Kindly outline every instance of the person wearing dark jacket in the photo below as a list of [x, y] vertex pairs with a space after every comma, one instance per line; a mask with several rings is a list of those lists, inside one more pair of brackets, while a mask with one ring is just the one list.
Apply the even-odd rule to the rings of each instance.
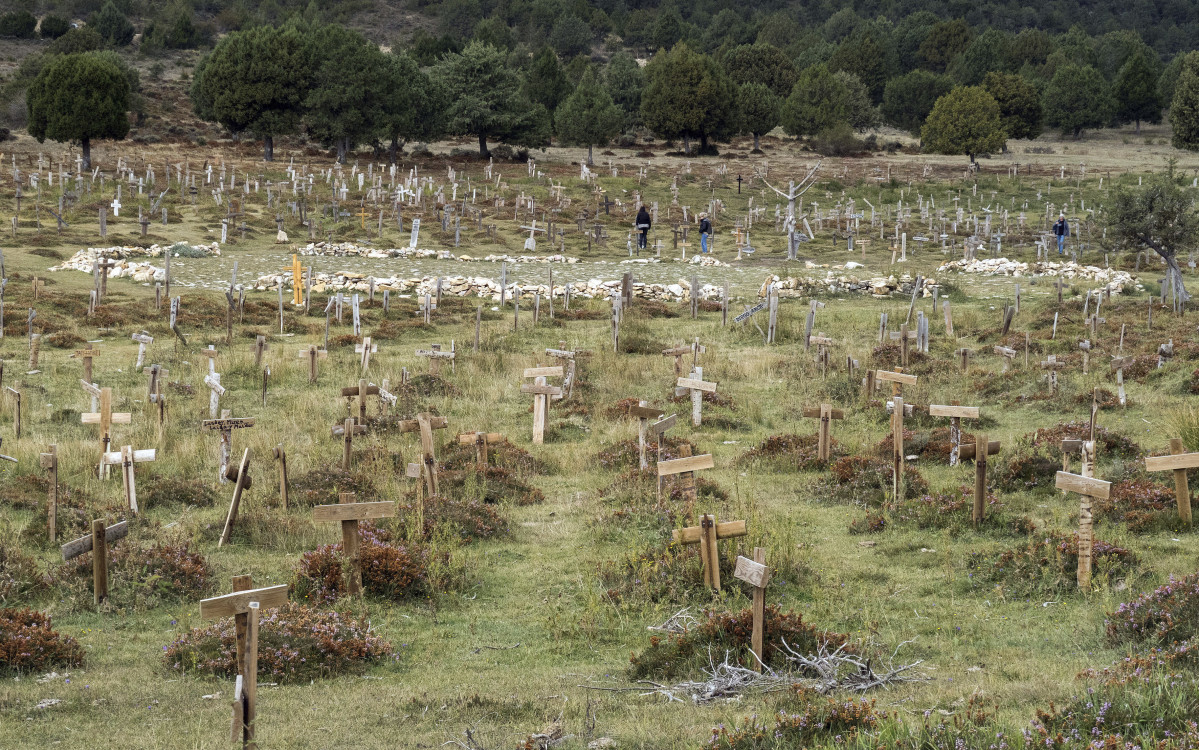
[[635, 226], [638, 231], [638, 247], [642, 250], [646, 249], [647, 243], [647, 235], [652, 223], [651, 218], [646, 206], [642, 205], [635, 219]]
[[709, 252], [709, 239], [713, 231], [711, 223], [706, 212], [702, 212], [698, 215], [699, 219], [699, 228], [701, 244], [701, 251], [705, 254]]
[[1061, 213], [1058, 220], [1053, 226], [1053, 231], [1056, 236], [1059, 255], [1063, 255], [1065, 241], [1070, 233], [1068, 223], [1063, 213]]

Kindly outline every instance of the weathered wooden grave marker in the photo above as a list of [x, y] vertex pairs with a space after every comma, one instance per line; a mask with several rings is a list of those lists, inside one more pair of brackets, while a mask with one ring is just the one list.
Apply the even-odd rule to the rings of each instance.
[[201, 429], [219, 431], [220, 435], [218, 481], [223, 485], [227, 480], [226, 476], [228, 469], [231, 450], [232, 430], [237, 429], [249, 428], [255, 426], [255, 418], [230, 418], [228, 410], [224, 410], [220, 419], [201, 421]]
[[261, 368], [263, 356], [268, 347], [268, 343], [264, 335], [257, 335], [256, 338], [254, 348], [254, 354], [255, 368]]
[[640, 399], [637, 404], [630, 408], [630, 415], [638, 419], [639, 428], [638, 433], [639, 457], [639, 468], [643, 470], [648, 469], [647, 446], [646, 440], [648, 430], [649, 420], [660, 418], [665, 414], [664, 410], [649, 406], [648, 402]]
[[735, 521], [718, 523], [715, 514], [706, 514], [701, 516], [699, 525], [675, 530], [672, 535], [673, 542], [677, 544], [699, 544], [703, 569], [704, 584], [717, 591], [721, 589], [718, 540], [744, 536], [748, 534], [746, 521]]
[[93, 382], [92, 372], [93, 368], [93, 359], [100, 356], [100, 349], [95, 346], [84, 349], [75, 350], [71, 357], [81, 359], [83, 364], [83, 379], [89, 383]]
[[809, 338], [810, 343], [817, 345], [817, 350], [816, 361], [821, 369], [822, 378], [827, 376], [827, 372], [831, 364], [829, 351], [828, 347], [834, 343], [832, 338], [828, 337], [823, 332], [819, 332]]
[[1002, 357], [1002, 375], [1009, 372], [1011, 362], [1017, 356], [1017, 351], [1009, 347], [996, 345], [993, 348], [994, 353]]
[[309, 368], [309, 382], [313, 383], [317, 382], [318, 369], [317, 365], [318, 359], [327, 359], [328, 355], [327, 350], [320, 349], [315, 345], [311, 345], [305, 348], [301, 349], [297, 353], [298, 359], [307, 360]]
[[152, 344], [155, 338], [144, 332], [132, 334], [131, 339], [138, 343], [138, 352], [134, 370], [140, 371], [144, 363], [145, 354], [147, 345]]
[[243, 456], [238, 466], [235, 478], [234, 490], [223, 531], [218, 543], [218, 548], [224, 546], [230, 540], [233, 527], [236, 522], [243, 491], [251, 487], [252, 481], [248, 473], [249, 463], [249, 447], [243, 451]]
[[282, 508], [286, 510], [289, 506], [289, 499], [288, 495], [289, 485], [286, 452], [281, 442], [273, 450], [273, 455], [277, 463], [279, 475], [280, 495]]
[[133, 451], [132, 446], [125, 446], [121, 450], [103, 453], [101, 457], [101, 465], [105, 469], [109, 466], [117, 465], [121, 466], [123, 489], [127, 506], [132, 513], [137, 514], [139, 510], [137, 499], [134, 469], [134, 463], [153, 462], [156, 458], [156, 449], [149, 449]]
[[343, 447], [342, 470], [348, 472], [351, 466], [352, 458], [352, 445], [354, 436], [366, 434], [368, 430], [366, 425], [358, 424], [353, 417], [347, 417], [343, 421], [333, 425], [331, 429], [332, 437], [343, 437]]
[[687, 455], [665, 461], [659, 460], [656, 465], [656, 472], [659, 479], [658, 490], [660, 501], [663, 484], [662, 478], [672, 475], [681, 474], [680, 479], [685, 502], [690, 506], [696, 501], [696, 472], [714, 468], [714, 460], [711, 454], [703, 454], [696, 456], [689, 455], [690, 450], [689, 446], [683, 446]]
[[1181, 439], [1175, 438], [1170, 440], [1171, 455], [1158, 457], [1146, 457], [1145, 462], [1146, 471], [1172, 471], [1175, 480], [1176, 502], [1179, 519], [1185, 524], [1190, 525], [1192, 521], [1191, 502], [1187, 473], [1188, 469], [1199, 468], [1199, 453], [1186, 453]]
[[[1092, 568], [1093, 532], [1092, 501], [1096, 499], [1107, 499], [1110, 494], [1110, 482], [1095, 479], [1087, 474], [1086, 467], [1093, 467], [1094, 441], [1084, 441], [1082, 449], [1084, 473], [1080, 475], [1061, 471], [1057, 472], [1055, 486], [1065, 492], [1075, 492], [1081, 496], [1078, 541], [1078, 557], [1077, 580], [1079, 588], [1085, 592], [1089, 592]], [[1088, 452], [1092, 459], [1087, 460]]]
[[210, 389], [209, 417], [214, 420], [218, 418], [220, 412], [219, 405], [220, 397], [227, 391], [221, 384], [221, 373], [211, 372], [204, 378], [203, 383]]
[[458, 441], [460, 445], [474, 445], [476, 450], [476, 468], [483, 471], [489, 464], [489, 451], [493, 445], [507, 442], [506, 438], [502, 433], [472, 432], [458, 434]]
[[92, 521], [91, 534], [62, 545], [60, 549], [64, 563], [89, 551], [93, 552], [93, 582], [94, 604], [98, 605], [108, 598], [108, 545], [128, 535], [128, 525], [125, 521], [106, 527], [103, 520], [97, 519]]
[[453, 371], [456, 357], [455, 344], [451, 340], [451, 347], [449, 351], [442, 351], [440, 344], [432, 344], [429, 350], [415, 349], [415, 356], [422, 357], [429, 359], [429, 374], [435, 376], [439, 376], [441, 363], [442, 360], [449, 360]]
[[756, 546], [753, 551], [753, 560], [741, 556], [737, 556], [734, 572], [734, 577], [749, 584], [753, 588], [751, 649], [756, 658], [755, 671], [761, 672], [765, 657], [764, 650], [765, 593], [771, 577], [771, 571], [765, 564], [765, 549]]
[[413, 420], [402, 420], [396, 425], [400, 433], [418, 432], [420, 438], [422, 454], [421, 474], [423, 478], [430, 497], [439, 495], [438, 477], [433, 430], [438, 429], [448, 429], [448, 418], [440, 416], [435, 416], [427, 412], [422, 412]]
[[1113, 358], [1110, 363], [1110, 371], [1115, 373], [1118, 390], [1118, 398], [1119, 402], [1122, 407], [1126, 407], [1126, 395], [1124, 387], [1123, 371], [1125, 367], [1131, 366], [1134, 362], [1135, 358], [1131, 356], [1118, 356]]
[[817, 407], [804, 407], [802, 413], [804, 418], [814, 418], [819, 420], [818, 429], [818, 461], [830, 461], [831, 453], [831, 420], [844, 420], [844, 411], [832, 408], [831, 404], [824, 403]]
[[372, 343], [371, 336], [366, 336], [355, 347], [355, 352], [360, 354], [360, 366], [361, 372], [365, 374], [369, 368], [371, 354], [379, 352], [377, 344]]
[[1065, 368], [1065, 362], [1059, 362], [1055, 354], [1048, 354], [1046, 360], [1040, 363], [1041, 369], [1048, 370], [1048, 382], [1050, 395], [1056, 395], [1058, 387], [1058, 370]]
[[702, 406], [704, 393], [713, 393], [717, 392], [718, 382], [703, 381], [703, 367], [694, 367], [688, 377], [677, 377], [675, 392], [676, 396], [683, 395], [690, 392], [692, 407], [692, 426], [700, 426], [702, 422]]
[[369, 383], [365, 378], [359, 380], [358, 385], [341, 388], [340, 395], [347, 399], [347, 411], [351, 411], [353, 399], [357, 398], [358, 404], [358, 413], [357, 424], [365, 425], [367, 420], [368, 404], [367, 400], [369, 396], [380, 396], [380, 387]]
[[47, 510], [48, 538], [51, 543], [56, 542], [56, 525], [58, 490], [58, 467], [57, 444], [47, 445], [47, 451], [40, 454], [40, 466], [47, 471], [47, 483], [48, 487], [47, 502]]
[[352, 596], [361, 592], [361, 560], [359, 552], [360, 535], [359, 528], [359, 521], [394, 517], [396, 513], [396, 503], [392, 501], [363, 503], [358, 503], [354, 493], [339, 493], [339, 504], [317, 506], [313, 508], [313, 522], [340, 522], [342, 533], [342, 553], [350, 562], [348, 573], [348, 591]]
[[893, 395], [902, 395], [902, 385], [909, 385], [914, 386], [918, 381], [918, 376], [904, 373], [880, 370], [874, 371], [874, 379], [876, 383], [888, 382], [892, 383], [893, 391]]
[[533, 444], [543, 444], [549, 397], [562, 394], [562, 387], [547, 385], [547, 377], [564, 377], [564, 368], [560, 366], [546, 367], [537, 366], [532, 368], [524, 368], [522, 378], [534, 378], [534, 384], [521, 384], [521, 392], [533, 395]]
[[[81, 423], [86, 425], [95, 424], [100, 425], [102, 452], [107, 452], [111, 443], [111, 424], [131, 424], [132, 418], [132, 413], [112, 413], [112, 388], [99, 388], [99, 408], [97, 412], [90, 412], [81, 414]], [[94, 384], [85, 384], [85, 387], [90, 385], [94, 388]]]
[[966, 456], [961, 455], [964, 447], [961, 443], [961, 419], [978, 419], [980, 415], [979, 407], [971, 407], [961, 406], [956, 403], [949, 405], [929, 405], [929, 414], [933, 417], [947, 417], [951, 418], [950, 435], [950, 443], [951, 447], [949, 459], [949, 466], [956, 466], [961, 458], [965, 460]]

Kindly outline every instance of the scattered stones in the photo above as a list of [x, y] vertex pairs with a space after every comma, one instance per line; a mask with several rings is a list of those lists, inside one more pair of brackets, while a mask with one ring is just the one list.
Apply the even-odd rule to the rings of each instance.
[[132, 246], [116, 246], [104, 248], [88, 248], [78, 251], [70, 258], [59, 265], [49, 268], [51, 272], [71, 270], [92, 274], [96, 263], [102, 259], [115, 261], [108, 271], [109, 278], [131, 278], [134, 282], [146, 283], [165, 280], [165, 270], [148, 262], [141, 262], [130, 259], [163, 257], [164, 253], [171, 251], [174, 257], [180, 257], [180, 252], [184, 247], [188, 257], [211, 256], [221, 256], [219, 244], [214, 242], [210, 245], [188, 245], [181, 243], [165, 246], [155, 244], [147, 248]]
[[1113, 294], [1119, 294], [1126, 285], [1140, 286], [1138, 280], [1131, 274], [1122, 270], [1079, 264], [1072, 261], [1058, 262], [1037, 262], [1032, 264], [1001, 258], [950, 261], [939, 267], [938, 272], [950, 271], [993, 276], [1025, 277], [1030, 276], [1058, 276], [1068, 279], [1077, 279], [1099, 283], [1099, 289], [1106, 288]]
[[[819, 293], [837, 294], [848, 293], [870, 294], [876, 297], [886, 297], [896, 292], [910, 295], [913, 289], [914, 279], [906, 273], [902, 276], [877, 277], [866, 279], [844, 274], [837, 275], [830, 269], [823, 278], [814, 276], [781, 278], [776, 275], [768, 276], [759, 291], [758, 297], [765, 297], [769, 285], [773, 282], [781, 297], [799, 297]], [[935, 279], [925, 279], [923, 286], [923, 296], [930, 296], [937, 283]]]

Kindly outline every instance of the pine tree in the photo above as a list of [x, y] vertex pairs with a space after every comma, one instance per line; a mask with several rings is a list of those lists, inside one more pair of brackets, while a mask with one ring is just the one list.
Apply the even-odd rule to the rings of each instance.
[[1199, 52], [1190, 52], [1183, 59], [1170, 109], [1170, 122], [1173, 130], [1172, 141], [1174, 147], [1194, 151], [1199, 150]]
[[556, 112], [555, 119], [559, 135], [565, 143], [572, 145], [586, 145], [588, 150], [587, 163], [593, 164], [593, 146], [598, 143], [606, 143], [620, 133], [624, 117], [622, 110], [617, 106], [593, 69], [588, 69], [573, 93], [565, 99]]
[[959, 87], [937, 100], [922, 129], [922, 142], [925, 150], [932, 153], [953, 154], [966, 154], [973, 164], [976, 153], [995, 151], [1003, 148], [1006, 138], [1001, 122], [999, 105], [983, 87]]
[[91, 141], [97, 139], [123, 139], [129, 132], [128, 106], [130, 91], [129, 81], [122, 69], [104, 53], [94, 52], [54, 57], [42, 70], [27, 91], [28, 132], [41, 143], [47, 138], [61, 142], [80, 141], [84, 169], [91, 169]]
[[1154, 123], [1161, 121], [1162, 105], [1157, 86], [1161, 66], [1156, 64], [1140, 49], [1133, 53], [1119, 70], [1113, 83], [1112, 94], [1115, 103], [1117, 119], [1121, 122], [1136, 122], [1136, 132], [1139, 133], [1142, 120]]
[[743, 129], [753, 136], [753, 152], [760, 152], [760, 136], [774, 129], [779, 123], [782, 100], [772, 92], [770, 88], [761, 83], [747, 83], [740, 86], [738, 92], [738, 108]]
[[1094, 67], [1065, 63], [1057, 68], [1043, 95], [1042, 102], [1046, 125], [1060, 128], [1063, 134], [1079, 138], [1085, 128], [1102, 127], [1110, 122], [1112, 107], [1108, 87], [1101, 74]]

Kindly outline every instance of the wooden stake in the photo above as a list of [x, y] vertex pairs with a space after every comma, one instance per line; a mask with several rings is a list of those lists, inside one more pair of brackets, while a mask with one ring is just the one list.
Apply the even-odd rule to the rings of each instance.
[[105, 522], [101, 519], [97, 519], [92, 522], [92, 540], [94, 604], [98, 606], [108, 598], [107, 546]]

